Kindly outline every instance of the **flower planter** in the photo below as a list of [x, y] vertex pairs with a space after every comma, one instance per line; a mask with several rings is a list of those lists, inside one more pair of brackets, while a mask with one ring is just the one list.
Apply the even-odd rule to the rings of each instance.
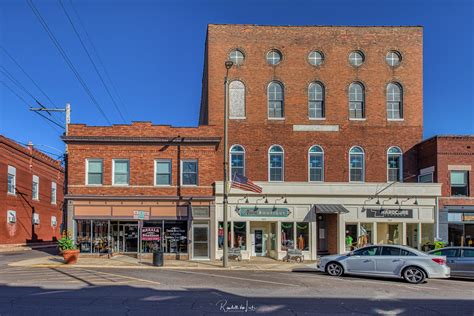
[[63, 250], [62, 253], [66, 264], [76, 264], [79, 256], [79, 250]]

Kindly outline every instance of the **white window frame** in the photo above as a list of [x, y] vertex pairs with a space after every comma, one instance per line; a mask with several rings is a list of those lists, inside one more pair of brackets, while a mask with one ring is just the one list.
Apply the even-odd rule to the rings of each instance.
[[51, 204], [52, 204], [56, 205], [57, 203], [57, 186], [56, 182], [51, 182]]
[[243, 160], [243, 174], [245, 177], [246, 173], [246, 152], [244, 146], [243, 146], [239, 144], [235, 144], [231, 146], [229, 152], [229, 179], [231, 182], [232, 178], [232, 149], [238, 146], [239, 146], [242, 148]]
[[[285, 120], [285, 114], [286, 116], [285, 107], [285, 88], [282, 82], [276, 80], [272, 80], [267, 86], [267, 116], [268, 120]], [[274, 117], [270, 116], [270, 93], [269, 89], [272, 84], [274, 84], [274, 83], [280, 86], [282, 98], [281, 99], [281, 112], [282, 116], [280, 117]], [[272, 101], [275, 102], [275, 100]]]
[[51, 226], [53, 227], [57, 227], [57, 220], [56, 216], [51, 216]]
[[246, 111], [246, 86], [243, 81], [239, 80], [233, 80], [229, 82], [228, 88], [229, 96], [228, 95], [229, 101], [229, 113], [231, 112], [230, 110], [232, 106], [231, 101], [230, 92], [231, 88], [231, 84], [234, 82], [240, 82], [243, 86], [243, 95], [244, 93], [243, 100], [243, 109], [244, 115], [242, 116], [230, 116], [229, 114], [229, 119], [236, 120], [245, 120], [247, 112]]
[[[37, 175], [33, 175], [32, 178], [32, 199], [38, 201], [40, 200], [40, 188], [39, 177]], [[36, 195], [33, 189], [34, 185], [35, 182], [37, 184]]]
[[419, 170], [419, 174], [417, 178], [419, 184], [423, 182], [420, 182], [420, 177], [428, 175], [431, 175], [431, 182], [428, 183], [433, 183], [434, 181], [434, 177], [435, 167], [433, 166], [425, 168]]
[[[7, 194], [12, 195], [16, 195], [16, 168], [12, 166], [8, 165], [7, 170]], [[8, 185], [8, 178], [11, 174], [13, 177], [13, 182], [12, 184], [13, 188], [13, 192], [10, 191]]]
[[[315, 144], [317, 145], [312, 145], [308, 150], [308, 182], [313, 183], [320, 183], [324, 182], [325, 175], [324, 171], [325, 165], [325, 160], [324, 162], [325, 156], [324, 150], [322, 146]], [[310, 159], [311, 155], [321, 155], [322, 157], [322, 165], [321, 176], [322, 180], [318, 181], [311, 180], [311, 174]], [[319, 147], [321, 149], [321, 153], [313, 153], [312, 154], [311, 149], [315, 147]]]
[[[386, 167], [387, 171], [387, 182], [398, 182], [403, 183], [403, 152], [400, 147], [396, 146], [390, 146], [387, 151], [386, 155], [387, 159]], [[396, 156], [394, 155], [399, 155], [400, 163], [400, 168], [398, 173], [399, 181], [390, 181], [389, 178], [389, 166], [388, 164], [389, 160], [389, 156]], [[390, 154], [389, 151], [393, 148], [395, 148], [399, 150], [401, 152], [398, 154]]]
[[[386, 109], [387, 121], [404, 121], [404, 106], [403, 102], [404, 92], [403, 86], [398, 82], [394, 81], [387, 83], [386, 90]], [[392, 84], [398, 86], [400, 93], [399, 109], [398, 109], [400, 117], [398, 118], [389, 118], [388, 102], [389, 103], [396, 103], [393, 101], [389, 101], [388, 98], [388, 88], [390, 84]]]
[[[180, 182], [181, 186], [190, 187], [195, 187], [199, 186], [199, 160], [197, 159], [182, 159], [180, 162]], [[183, 184], [183, 180], [184, 170], [183, 166], [184, 162], [195, 162], [196, 164], [196, 184]]]
[[[112, 159], [112, 185], [115, 186], [120, 186], [125, 187], [130, 185], [131, 175], [130, 160], [125, 158], [115, 158], [117, 159]], [[115, 162], [119, 162], [120, 161], [127, 161], [128, 163], [128, 183], [126, 184], [116, 184], [115, 181]]]
[[[348, 163], [349, 167], [349, 182], [354, 183], [364, 183], [365, 181], [365, 175], [366, 169], [365, 156], [366, 154], [364, 149], [362, 146], [354, 145], [356, 146], [352, 146], [349, 151]], [[360, 148], [362, 150], [362, 154], [356, 153], [354, 154], [357, 155], [362, 155], [362, 181], [351, 181], [351, 152], [353, 148], [357, 148], [356, 147]]]
[[[325, 120], [326, 118], [325, 103], [325, 88], [324, 84], [320, 81], [312, 81], [308, 86], [308, 91], [307, 95], [308, 99], [308, 116], [309, 120]], [[320, 100], [315, 100], [317, 99], [311, 100], [310, 97], [310, 90], [312, 86], [315, 86], [318, 85], [321, 87], [322, 99]], [[322, 116], [320, 117], [313, 117], [309, 114], [311, 114], [311, 102], [321, 102], [321, 112]]]
[[[173, 182], [172, 162], [172, 159], [155, 159], [154, 162], [154, 186], [161, 187], [168, 187], [172, 186]], [[168, 184], [157, 184], [157, 164], [160, 162], [165, 162], [169, 163], [170, 167], [170, 171], [169, 176], [170, 174], [170, 183]]]
[[[99, 158], [88, 158], [86, 159], [85, 176], [85, 181], [87, 186], [102, 186], [104, 182], [104, 163], [103, 159]], [[102, 165], [102, 179], [101, 184], [90, 184], [89, 182], [88, 173], [89, 165], [89, 161], [100, 161]]]
[[[276, 182], [276, 183], [285, 181], [285, 154], [284, 147], [278, 144], [273, 144], [268, 148], [267, 155], [267, 164], [268, 178], [268, 182]], [[270, 151], [272, 147], [277, 146], [281, 148], [282, 149], [282, 153], [277, 153], [283, 155], [282, 156], [282, 180], [271, 180], [270, 173], [271, 163], [270, 158], [270, 154], [277, 154], [275, 153], [271, 153]]]

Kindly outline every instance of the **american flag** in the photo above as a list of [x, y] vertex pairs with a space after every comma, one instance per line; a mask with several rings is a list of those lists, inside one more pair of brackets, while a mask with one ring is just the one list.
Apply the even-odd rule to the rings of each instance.
[[231, 187], [238, 188], [246, 191], [250, 191], [258, 193], [262, 193], [262, 187], [259, 186], [255, 184], [250, 180], [246, 177], [241, 175], [235, 174], [231, 182]]

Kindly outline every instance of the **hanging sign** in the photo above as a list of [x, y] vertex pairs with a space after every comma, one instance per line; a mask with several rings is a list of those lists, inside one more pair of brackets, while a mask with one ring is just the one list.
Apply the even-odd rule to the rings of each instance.
[[239, 207], [238, 210], [238, 214], [242, 217], [287, 217], [290, 213], [288, 208], [268, 207]]
[[134, 211], [133, 212], [133, 217], [134, 219], [145, 220], [149, 220], [150, 215], [150, 211], [136, 210]]
[[411, 209], [366, 209], [367, 217], [370, 218], [413, 218], [413, 210]]
[[143, 227], [142, 230], [142, 238], [140, 238], [144, 241], [157, 241], [161, 240], [160, 233], [160, 227]]

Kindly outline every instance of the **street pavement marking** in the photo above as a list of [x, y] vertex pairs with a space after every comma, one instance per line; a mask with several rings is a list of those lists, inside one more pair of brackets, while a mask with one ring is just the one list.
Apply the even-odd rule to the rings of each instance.
[[224, 278], [231, 279], [247, 281], [255, 282], [260, 283], [265, 283], [279, 285], [294, 287], [301, 287], [301, 285], [296, 285], [294, 284], [277, 282], [264, 280], [255, 279], [251, 279], [238, 277], [219, 275], [204, 273], [197, 272], [183, 271], [176, 270], [173, 272], [181, 273], [194, 274], [208, 276], [220, 278]]
[[152, 284], [158, 285], [162, 284], [160, 282], [143, 279], [127, 276], [117, 274], [106, 272], [90, 270], [81, 268], [81, 270], [86, 271], [88, 271], [92, 273], [96, 273], [113, 276], [123, 278], [132, 280], [137, 281], [144, 282]]

